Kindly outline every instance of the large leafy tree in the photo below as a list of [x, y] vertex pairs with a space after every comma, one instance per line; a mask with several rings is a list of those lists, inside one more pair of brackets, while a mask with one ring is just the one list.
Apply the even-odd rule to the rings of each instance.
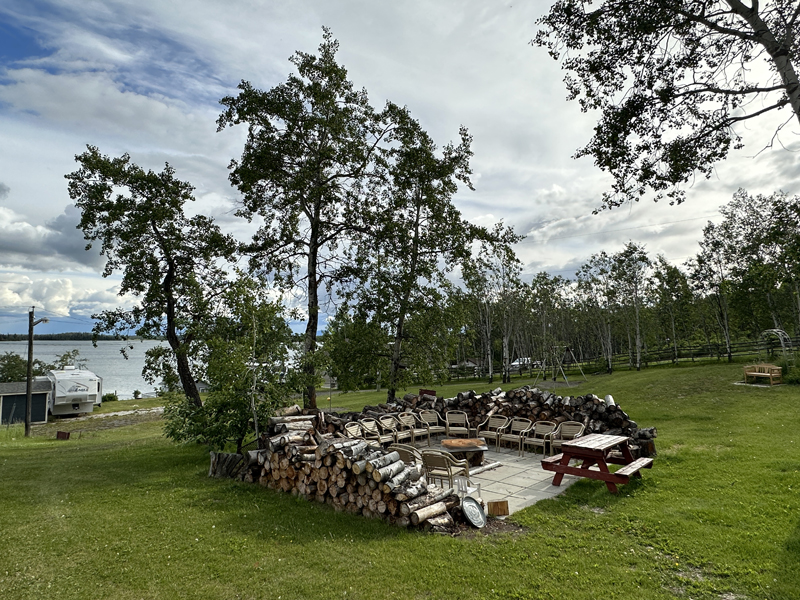
[[352, 310], [346, 305], [342, 305], [334, 317], [328, 321], [323, 337], [323, 347], [328, 357], [330, 368], [330, 375], [336, 379], [338, 389], [345, 391], [359, 390], [374, 383], [379, 390], [389, 370], [388, 353], [390, 337], [385, 325], [377, 320], [376, 315], [366, 310], [367, 306], [357, 306]]
[[558, 0], [542, 20], [534, 43], [547, 48], [568, 73], [566, 81], [570, 99], [579, 99], [582, 111], [599, 110], [600, 117], [591, 140], [576, 156], [593, 156], [597, 165], [614, 176], [613, 190], [604, 195], [603, 205], [610, 208], [628, 200], [638, 200], [651, 190], [657, 199], [666, 195], [674, 202], [682, 202], [685, 194], [680, 185], [698, 173], [709, 177], [714, 164], [726, 157], [731, 149], [742, 145], [736, 125], [786, 108], [785, 123], [800, 119], [800, 82], [797, 71], [800, 52], [798, 25], [800, 6], [795, 0], [655, 0], [647, 3], [628, 0]]
[[320, 293], [333, 289], [337, 284], [344, 249], [348, 247], [352, 232], [361, 229], [364, 204], [378, 144], [387, 133], [386, 126], [370, 105], [365, 90], [357, 90], [348, 79], [346, 69], [335, 61], [338, 43], [326, 28], [318, 55], [298, 52], [289, 59], [298, 72], [268, 91], [257, 90], [250, 82], [241, 81], [238, 96], [222, 98], [221, 103], [226, 107], [218, 121], [218, 129], [247, 123], [247, 138], [241, 158], [231, 162], [230, 182], [243, 194], [243, 206], [239, 214], [249, 219], [260, 217], [263, 222], [246, 251], [252, 255], [254, 267], [273, 276], [286, 289], [303, 289], [307, 299], [307, 322], [303, 348], [309, 406], [316, 406], [316, 368], [314, 357], [316, 350], [320, 308]]
[[591, 256], [585, 264], [581, 266], [576, 275], [576, 285], [575, 290], [579, 307], [586, 315], [599, 340], [608, 374], [612, 372], [614, 349], [613, 325], [618, 311], [618, 303], [617, 290], [613, 280], [614, 260], [604, 250]]
[[564, 329], [558, 326], [569, 312], [567, 297], [567, 281], [561, 276], [551, 276], [545, 272], [538, 272], [532, 279], [529, 285], [524, 285], [519, 289], [526, 316], [516, 329], [517, 343], [522, 355], [531, 359], [527, 366], [530, 376], [533, 376], [533, 363], [539, 363], [549, 355], [551, 348], [567, 339]]
[[[369, 213], [370, 227], [354, 249], [354, 264], [364, 281], [355, 287], [353, 295], [362, 310], [368, 310], [378, 323], [385, 323], [391, 336], [391, 344], [384, 352], [389, 358], [388, 401], [392, 401], [403, 380], [412, 354], [418, 356], [419, 347], [432, 344], [419, 326], [413, 336], [407, 322], [414, 317], [417, 323], [429, 320], [428, 312], [446, 304], [449, 285], [447, 274], [471, 258], [471, 244], [476, 241], [493, 244], [500, 240], [499, 235], [465, 220], [452, 201], [460, 183], [472, 190], [470, 179], [471, 137], [465, 127], [460, 128], [458, 144], [449, 143], [439, 152], [434, 141], [406, 109], [389, 104], [384, 115], [391, 132], [391, 144], [383, 149], [381, 159], [381, 179], [377, 184], [376, 202]], [[428, 371], [427, 367], [417, 365], [417, 373]]]
[[800, 197], [791, 197], [782, 192], [777, 192], [770, 195], [752, 195], [741, 189], [733, 195], [733, 199], [719, 210], [724, 220], [712, 229], [719, 244], [720, 260], [725, 264], [734, 285], [734, 295], [748, 310], [753, 333], [757, 334], [765, 325], [757, 314], [765, 312], [774, 327], [783, 329], [780, 297], [785, 289], [789, 289], [795, 297], [792, 308], [796, 319], [800, 314], [800, 271], [798, 260], [800, 251]]
[[521, 309], [522, 304], [519, 300], [522, 284], [520, 278], [522, 265], [510, 245], [522, 238], [499, 222], [493, 229], [491, 238], [482, 241], [479, 250], [469, 263], [464, 264], [462, 273], [467, 290], [474, 300], [480, 316], [483, 341], [487, 357], [489, 382], [493, 382], [493, 348], [492, 339], [496, 323], [501, 344], [502, 381], [507, 384], [510, 380], [511, 345], [515, 338], [514, 333], [520, 325]]
[[[27, 375], [27, 359], [20, 355], [14, 352], [8, 351], [0, 355], [0, 383], [17, 382], [21, 382], [26, 381]], [[48, 370], [55, 368], [55, 366], [44, 362], [38, 359], [34, 359], [32, 366], [32, 375], [39, 376], [45, 375]]]
[[[70, 196], [81, 211], [80, 228], [89, 242], [87, 248], [99, 241], [101, 253], [107, 258], [103, 276], [121, 271], [120, 297], [131, 293], [139, 302], [131, 309], [119, 308], [94, 315], [94, 334], [109, 332], [122, 335], [132, 332], [147, 338], [166, 338], [170, 352], [157, 349], [149, 357], [148, 365], [158, 364], [162, 375], [173, 373], [173, 365], [186, 396], [198, 407], [202, 404], [196, 383], [192, 362], [201, 346], [203, 329], [208, 316], [213, 313], [215, 300], [225, 288], [227, 276], [222, 263], [232, 258], [235, 246], [232, 239], [222, 233], [209, 217], [200, 215], [189, 217], [184, 213], [184, 204], [193, 200], [191, 184], [174, 178], [174, 169], [167, 164], [162, 172], [146, 171], [132, 162], [128, 154], [115, 159], [101, 154], [96, 147], [88, 146], [87, 151], [75, 157], [81, 168], [67, 176]], [[144, 374], [152, 379], [153, 370]]]
[[731, 264], [726, 248], [726, 241], [720, 230], [719, 226], [709, 222], [703, 231], [703, 238], [700, 242], [701, 249], [696, 257], [687, 262], [691, 280], [696, 292], [702, 297], [710, 299], [713, 305], [715, 318], [724, 339], [728, 362], [733, 362], [731, 343], [732, 339], [732, 332], [729, 305], [733, 283], [731, 279]]

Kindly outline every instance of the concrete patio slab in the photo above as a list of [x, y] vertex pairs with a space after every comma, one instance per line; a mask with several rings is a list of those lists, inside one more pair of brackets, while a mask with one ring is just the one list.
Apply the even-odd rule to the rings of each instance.
[[[542, 470], [541, 461], [544, 455], [527, 452], [521, 457], [517, 451], [503, 448], [498, 452], [490, 445], [490, 450], [484, 453], [484, 465], [495, 462], [499, 464], [485, 470], [481, 470], [470, 478], [473, 484], [481, 483], [481, 496], [485, 502], [503, 500], [508, 502], [510, 515], [541, 500], [553, 498], [564, 492], [570, 485], [580, 478], [566, 474], [560, 486], [552, 486], [553, 473]], [[437, 440], [432, 440], [432, 448], [442, 450]], [[417, 443], [420, 450], [426, 449], [428, 445]]]

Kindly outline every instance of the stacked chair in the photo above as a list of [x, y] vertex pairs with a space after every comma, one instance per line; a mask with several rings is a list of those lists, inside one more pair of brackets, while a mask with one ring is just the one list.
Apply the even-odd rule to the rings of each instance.
[[552, 454], [556, 453], [557, 449], [559, 452], [563, 442], [575, 439], [583, 435], [585, 427], [583, 424], [575, 421], [565, 421], [560, 424], [557, 429], [550, 434], [549, 440]]
[[534, 455], [536, 452], [536, 448], [541, 446], [543, 456], [545, 453], [547, 445], [550, 441], [550, 436], [556, 429], [556, 423], [549, 421], [537, 421], [529, 432], [527, 437], [523, 441], [523, 445], [529, 445], [534, 447]]
[[522, 448], [523, 440], [527, 435], [533, 425], [530, 419], [514, 417], [500, 433], [496, 441], [496, 446], [498, 453], [501, 442], [510, 442], [516, 444], [520, 455], [522, 454]]

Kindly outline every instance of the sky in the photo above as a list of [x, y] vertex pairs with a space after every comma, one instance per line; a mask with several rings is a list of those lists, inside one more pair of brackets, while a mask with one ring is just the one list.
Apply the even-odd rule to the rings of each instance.
[[489, 226], [501, 221], [527, 237], [514, 248], [524, 265], [524, 280], [543, 270], [569, 278], [593, 253], [619, 251], [628, 240], [645, 245], [648, 253], [679, 265], [696, 254], [705, 223], [719, 220], [718, 209], [740, 187], [752, 193], [797, 192], [800, 181], [800, 146], [793, 122], [768, 149], [776, 122], [772, 117], [741, 127], [746, 146], [717, 167], [711, 179], [690, 183], [685, 204], [641, 202], [593, 215], [611, 181], [589, 158], [574, 160], [571, 155], [590, 139], [597, 115], [581, 113], [576, 102], [567, 102], [561, 66], [530, 41], [550, 3], [540, 0], [524, 3], [468, 0], [427, 2], [201, 0], [135, 1], [0, 0], [0, 333], [26, 332], [28, 307], [36, 306], [36, 316], [50, 318], [36, 333], [90, 330], [93, 314], [131, 301], [117, 296], [119, 277], [101, 277], [104, 261], [95, 250], [86, 251], [82, 233], [76, 229], [80, 214], [69, 199], [64, 175], [78, 168], [73, 158], [91, 144], [112, 157], [127, 153], [143, 168], [160, 171], [167, 162], [196, 187], [193, 211], [213, 216], [224, 229], [244, 240], [252, 229], [234, 214], [240, 196], [227, 180], [227, 164], [241, 155], [246, 132], [242, 127], [216, 131], [220, 97], [234, 94], [241, 79], [265, 90], [285, 81], [292, 69], [288, 59], [296, 51], [316, 53], [326, 25], [341, 44], [338, 59], [357, 88], [366, 88], [373, 106], [381, 108], [387, 100], [407, 106], [440, 147], [457, 138], [460, 124], [473, 134], [473, 191], [462, 189], [453, 200], [467, 220]]

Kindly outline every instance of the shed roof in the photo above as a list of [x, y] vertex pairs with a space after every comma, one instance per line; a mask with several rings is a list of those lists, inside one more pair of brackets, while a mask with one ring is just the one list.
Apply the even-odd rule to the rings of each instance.
[[[26, 389], [27, 385], [25, 381], [20, 382], [0, 383], [0, 396], [26, 394]], [[52, 390], [52, 383], [48, 378], [44, 377], [41, 378], [35, 377], [32, 383], [32, 393], [45, 393]]]

